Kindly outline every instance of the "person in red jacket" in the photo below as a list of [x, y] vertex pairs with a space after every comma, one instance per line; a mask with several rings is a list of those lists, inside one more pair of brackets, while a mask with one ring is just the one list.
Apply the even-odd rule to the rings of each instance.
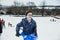
[[2, 33], [2, 21], [0, 17], [0, 37]]
[[2, 19], [2, 27], [3, 25], [5, 29], [5, 21], [6, 20]]

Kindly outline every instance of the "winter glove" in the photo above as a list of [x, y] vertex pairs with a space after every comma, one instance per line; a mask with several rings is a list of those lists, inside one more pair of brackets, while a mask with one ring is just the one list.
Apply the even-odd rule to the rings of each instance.
[[16, 31], [16, 36], [19, 37], [20, 36], [19, 31]]

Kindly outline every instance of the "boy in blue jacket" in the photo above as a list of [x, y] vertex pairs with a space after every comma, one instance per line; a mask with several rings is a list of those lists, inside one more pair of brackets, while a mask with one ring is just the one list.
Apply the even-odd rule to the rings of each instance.
[[[21, 35], [23, 36], [24, 40], [36, 40], [37, 36], [37, 28], [36, 23], [32, 18], [32, 12], [28, 10], [29, 11], [26, 11], [25, 15], [27, 16], [21, 20], [23, 21], [21, 21], [21, 22], [17, 24], [16, 29], [16, 36], [19, 37]], [[20, 35], [19, 30], [20, 32], [20, 27], [23, 27], [23, 31]]]

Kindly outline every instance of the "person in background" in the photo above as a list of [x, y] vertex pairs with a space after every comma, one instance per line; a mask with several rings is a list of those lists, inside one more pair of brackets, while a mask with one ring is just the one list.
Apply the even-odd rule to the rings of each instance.
[[3, 25], [5, 29], [5, 22], [2, 18], [2, 27]]
[[2, 27], [3, 29], [2, 25], [2, 21], [0, 17], [0, 37], [2, 33]]

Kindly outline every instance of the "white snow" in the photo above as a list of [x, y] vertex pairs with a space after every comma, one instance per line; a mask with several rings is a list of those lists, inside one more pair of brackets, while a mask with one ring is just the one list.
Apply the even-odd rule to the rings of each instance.
[[[53, 19], [53, 17], [34, 17], [32, 18], [36, 21], [37, 25], [37, 30], [38, 36], [38, 40], [60, 40], [60, 19], [56, 19], [54, 18], [56, 21], [57, 22], [51, 22], [50, 19]], [[3, 18], [4, 19], [6, 23], [5, 22], [6, 28], [3, 28], [3, 32], [1, 38], [0, 36], [0, 40], [23, 40], [23, 37], [22, 36], [18, 37], [15, 36], [15, 29], [16, 31], [15, 27], [16, 29], [16, 24], [20, 22], [22, 18], [25, 18], [23, 17], [17, 17], [5, 16], [0, 16], [0, 18]], [[12, 27], [8, 27], [8, 22], [9, 22], [14, 26]]]

